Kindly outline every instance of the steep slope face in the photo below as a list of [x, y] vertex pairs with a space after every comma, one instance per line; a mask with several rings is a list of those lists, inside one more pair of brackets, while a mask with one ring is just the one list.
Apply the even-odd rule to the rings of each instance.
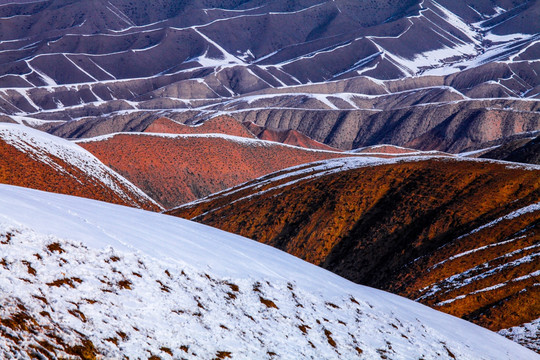
[[187, 202], [281, 169], [304, 163], [343, 156], [351, 156], [335, 152], [315, 151], [258, 140], [217, 134], [199, 135], [174, 135], [142, 133], [124, 133], [79, 141], [78, 144], [89, 151], [106, 164], [127, 178], [167, 208]]
[[170, 119], [164, 118], [160, 118], [151, 123], [143, 132], [156, 133], [187, 134], [208, 134], [212, 133], [217, 134], [223, 134], [254, 139], [257, 137], [231, 116], [221, 116], [213, 118], [195, 126], [190, 126], [175, 122]]
[[481, 155], [480, 157], [485, 158], [496, 159], [516, 162], [525, 163], [536, 164], [540, 165], [540, 136], [533, 138], [528, 138], [511, 141]]
[[[267, 100], [261, 102], [251, 110], [249, 108], [240, 110], [230, 104], [224, 109], [219, 106], [220, 111], [229, 110], [232, 116], [242, 121], [252, 121], [261, 126], [275, 128], [298, 130], [317, 141], [345, 150], [380, 144], [390, 144], [415, 148], [421, 150], [436, 150], [456, 153], [475, 148], [491, 141], [497, 141], [518, 133], [538, 131], [540, 127], [540, 103], [536, 100], [505, 100], [473, 99], [454, 93], [451, 99], [430, 101], [424, 105], [420, 99], [430, 96], [430, 93], [441, 91], [441, 85], [430, 85], [429, 89], [420, 90], [416, 89], [376, 96], [371, 95], [339, 93], [329, 94], [311, 94], [327, 100], [345, 98], [353, 103], [342, 107], [309, 109], [274, 106]], [[243, 101], [240, 97], [238, 107], [243, 107]]]
[[540, 262], [536, 261], [538, 254], [538, 227], [540, 216], [540, 169], [483, 161], [458, 160], [449, 158], [386, 160], [336, 159], [282, 171], [178, 208], [168, 213], [191, 219], [269, 244], [360, 283], [392, 291], [496, 330], [523, 324], [540, 318], [536, 273], [540, 270]]
[[297, 131], [293, 130], [289, 130], [271, 129], [260, 126], [252, 122], [244, 122], [243, 125], [252, 133], [256, 135], [259, 139], [264, 140], [278, 142], [290, 145], [314, 149], [333, 151], [340, 151], [337, 149], [316, 141]]
[[94, 156], [80, 147], [65, 140], [24, 126], [13, 124], [0, 124], [0, 182], [8, 184], [73, 195], [157, 211], [161, 209], [158, 204], [124, 178], [107, 167]]
[[177, 358], [300, 359], [318, 358], [333, 359], [372, 358], [502, 359], [528, 360], [540, 358], [536, 354], [489, 331], [397, 296], [354, 284], [333, 274], [272, 248], [232, 234], [173, 217], [71, 197], [0, 185], [0, 353], [2, 357], [33, 358], [117, 358], [121, 357], [173, 359]]

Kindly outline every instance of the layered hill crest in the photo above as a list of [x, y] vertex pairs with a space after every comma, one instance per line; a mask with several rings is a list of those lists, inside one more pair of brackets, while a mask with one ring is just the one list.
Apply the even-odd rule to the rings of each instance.
[[[360, 283], [392, 291], [496, 330], [524, 325], [540, 318], [537, 300], [538, 295], [538, 222], [540, 218], [540, 170], [536, 167], [527, 167], [487, 161], [475, 161], [451, 158], [408, 158], [389, 160], [364, 158], [331, 160], [305, 165], [272, 174], [173, 210], [168, 213], [191, 219], [269, 244]], [[538, 340], [533, 326], [521, 341], [532, 345]]]
[[173, 120], [165, 118], [159, 118], [152, 122], [144, 131], [148, 133], [190, 134], [210, 134], [212, 133], [229, 135], [254, 139], [257, 137], [245, 127], [233, 118], [229, 116], [219, 116], [206, 121], [201, 124], [193, 126], [190, 126], [175, 122]]
[[312, 139], [298, 131], [294, 130], [274, 129], [267, 128], [258, 125], [250, 121], [242, 123], [244, 126], [261, 140], [273, 141], [295, 146], [307, 148], [331, 151], [339, 151], [338, 149], [328, 146]]
[[[319, 142], [344, 150], [385, 143], [427, 150], [458, 152], [482, 147], [485, 143], [502, 140], [511, 135], [539, 130], [538, 118], [540, 29], [537, 19], [540, 5], [534, 0], [520, 2], [467, 0], [458, 4], [448, 0], [361, 2], [308, 0], [298, 3], [282, 0], [258, 4], [240, 1], [191, 2], [187, 4], [166, 0], [152, 5], [125, 0], [103, 1], [72, 1], [49, 0], [36, 3], [8, 3], [0, 6], [0, 105], [0, 112], [11, 116], [22, 115], [45, 121], [68, 121], [89, 117], [106, 118], [120, 115], [130, 122], [139, 117], [136, 113], [147, 112], [192, 124], [227, 112], [241, 122], [250, 121], [269, 129], [296, 130]], [[47, 128], [58, 130], [58, 123]]]
[[131, 183], [121, 176], [107, 167], [94, 156], [80, 147], [63, 139], [17, 124], [0, 124], [0, 182], [8, 184], [73, 195], [125, 205], [133, 206], [153, 210], [161, 210], [159, 205]]

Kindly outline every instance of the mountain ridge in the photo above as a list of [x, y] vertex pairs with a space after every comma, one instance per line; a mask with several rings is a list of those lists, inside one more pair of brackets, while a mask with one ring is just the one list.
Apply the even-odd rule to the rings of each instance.
[[[261, 126], [286, 130], [297, 130], [315, 140], [343, 150], [385, 143], [401, 146], [413, 146], [421, 150], [464, 151], [522, 132], [538, 130], [539, 63], [538, 58], [540, 29], [534, 20], [540, 9], [537, 1], [510, 2], [506, 1], [487, 2], [471, 0], [458, 6], [450, 1], [387, 1], [375, 4], [352, 2], [348, 0], [258, 3], [248, 2], [191, 2], [182, 6], [170, 1], [163, 1], [158, 5], [131, 4], [124, 0], [108, 2], [95, 0], [87, 18], [83, 20], [88, 3], [51, 0], [36, 4], [0, 6], [3, 28], [9, 29], [0, 40], [0, 111], [8, 115], [22, 115], [41, 120], [70, 120], [93, 116], [108, 117], [131, 112], [150, 111], [191, 124], [225, 113], [233, 115], [240, 121], [251, 121]], [[364, 134], [356, 126], [342, 125], [341, 116], [350, 116], [365, 127], [395, 127], [383, 120], [389, 117], [407, 127], [425, 117], [432, 118], [430, 124], [416, 124], [413, 136], [402, 133], [384, 139], [376, 133]], [[318, 125], [317, 109], [348, 112], [333, 114], [327, 126], [345, 129], [332, 135]], [[70, 24], [63, 20], [45, 21], [62, 13], [79, 14], [80, 21]], [[294, 116], [281, 111], [268, 117], [260, 108], [294, 108]], [[492, 134], [481, 127], [492, 122], [500, 123], [504, 131]], [[324, 89], [334, 87], [336, 82], [345, 84], [354, 95]], [[411, 94], [394, 94], [401, 85], [408, 89]], [[467, 127], [472, 127], [456, 134], [448, 129]], [[236, 112], [251, 109], [250, 118]], [[437, 112], [440, 106], [452, 106], [451, 110]], [[383, 95], [378, 102], [365, 96]], [[477, 140], [472, 132], [483, 134]], [[46, 27], [37, 33], [37, 25]]]

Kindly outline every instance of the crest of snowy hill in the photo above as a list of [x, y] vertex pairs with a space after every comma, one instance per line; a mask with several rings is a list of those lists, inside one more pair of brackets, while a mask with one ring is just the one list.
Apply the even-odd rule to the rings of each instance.
[[0, 351], [1, 357], [33, 358], [40, 357], [173, 358], [207, 359], [211, 358], [260, 359], [339, 358], [440, 359], [535, 359], [538, 355], [492, 332], [394, 295], [358, 285], [275, 249], [223, 231], [169, 216], [90, 200], [4, 185], [0, 185]]
[[3, 159], [0, 163], [2, 174], [1, 180], [4, 183], [81, 196], [138, 207], [157, 210], [160, 206], [139, 189], [123, 177], [105, 165], [93, 155], [81, 147], [67, 140], [18, 124], [0, 123], [0, 149]]

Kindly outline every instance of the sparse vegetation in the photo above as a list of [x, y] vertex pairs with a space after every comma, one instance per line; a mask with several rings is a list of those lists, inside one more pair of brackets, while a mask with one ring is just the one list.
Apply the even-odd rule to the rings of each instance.
[[261, 296], [259, 298], [260, 302], [266, 306], [268, 308], [273, 308], [278, 309], [278, 307], [272, 300], [266, 299]]

